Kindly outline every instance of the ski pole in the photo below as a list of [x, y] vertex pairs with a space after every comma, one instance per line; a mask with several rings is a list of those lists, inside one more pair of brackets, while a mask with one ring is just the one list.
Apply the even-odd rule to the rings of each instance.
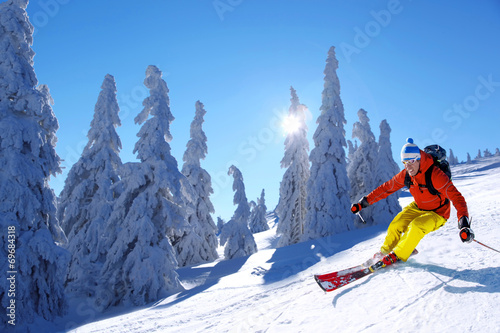
[[357, 214], [356, 212], [357, 215], [361, 220], [363, 224], [366, 224], [366, 222], [362, 216], [361, 215], [359, 211]]
[[500, 253], [500, 251], [497, 250], [484, 244], [480, 242], [475, 239], [473, 239], [474, 241], [483, 246], [499, 253]]

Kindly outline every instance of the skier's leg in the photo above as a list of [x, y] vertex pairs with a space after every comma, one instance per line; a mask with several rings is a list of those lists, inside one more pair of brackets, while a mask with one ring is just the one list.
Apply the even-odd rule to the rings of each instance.
[[388, 228], [386, 237], [381, 249], [382, 254], [387, 254], [393, 250], [400, 240], [402, 234], [406, 232], [409, 224], [417, 217], [423, 213], [419, 210], [415, 202], [413, 202], [407, 206], [398, 214], [396, 216], [390, 224]]
[[417, 217], [410, 223], [406, 232], [393, 250], [397, 257], [403, 261], [407, 260], [422, 238], [428, 233], [437, 230], [446, 223], [446, 219], [434, 212], [428, 211], [430, 212], [425, 212], [421, 215]]

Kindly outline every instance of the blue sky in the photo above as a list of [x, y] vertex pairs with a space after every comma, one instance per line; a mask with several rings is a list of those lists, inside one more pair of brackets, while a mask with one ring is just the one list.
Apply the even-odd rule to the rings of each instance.
[[435, 142], [452, 149], [461, 161], [469, 152], [473, 158], [479, 149], [494, 151], [500, 144], [498, 127], [500, 123], [500, 2], [492, 0], [470, 1], [436, 1], [386, 0], [382, 1], [298, 0], [250, 0], [121, 1], [31, 0], [27, 10], [36, 32], [34, 37], [35, 69], [39, 82], [49, 85], [55, 104], [53, 108], [59, 122], [57, 152], [64, 161], [65, 172], [50, 181], [57, 194], [61, 191], [67, 173], [83, 149], [102, 81], [107, 73], [114, 76], [117, 83], [122, 125], [118, 130], [123, 146], [121, 157], [124, 162], [136, 160], [132, 152], [140, 127], [132, 120], [142, 109], [142, 100], [149, 94], [143, 83], [147, 66], [153, 64], [160, 68], [170, 89], [171, 111], [176, 119], [171, 126], [173, 138], [171, 146], [180, 168], [197, 99], [204, 103], [206, 111], [204, 130], [208, 138], [208, 156], [201, 164], [211, 174], [215, 194], [211, 197], [218, 215], [228, 220], [234, 212], [232, 180], [226, 173], [233, 163], [243, 172], [248, 200], [255, 200], [265, 188], [268, 209], [274, 208], [278, 201], [279, 184], [285, 170], [279, 168], [284, 152], [284, 134], [278, 123], [290, 104], [290, 85], [295, 88], [300, 99], [312, 111], [308, 120], [309, 138], [314, 133], [320, 105], [325, 62], [329, 46], [335, 46], [339, 63], [338, 73], [347, 122], [345, 127], [348, 140], [359, 109], [364, 108], [370, 117], [372, 130], [378, 139], [380, 122], [386, 118], [392, 129], [391, 138], [395, 159], [399, 163], [399, 151], [407, 137], [413, 137], [419, 146]]

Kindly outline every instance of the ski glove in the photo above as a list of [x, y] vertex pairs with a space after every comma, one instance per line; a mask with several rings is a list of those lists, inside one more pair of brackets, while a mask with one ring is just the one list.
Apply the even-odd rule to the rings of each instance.
[[351, 211], [354, 215], [355, 214], [359, 212], [364, 208], [368, 207], [369, 205], [369, 204], [367, 199], [365, 195], [364, 197], [360, 199], [358, 203], [352, 205], [351, 207]]
[[459, 232], [460, 238], [464, 243], [468, 243], [472, 242], [474, 238], [474, 234], [472, 230], [471, 229], [467, 227], [463, 227]]
[[469, 219], [467, 216], [462, 216], [458, 221], [458, 228], [461, 229], [467, 227], [465, 228], [470, 228], [470, 224]]

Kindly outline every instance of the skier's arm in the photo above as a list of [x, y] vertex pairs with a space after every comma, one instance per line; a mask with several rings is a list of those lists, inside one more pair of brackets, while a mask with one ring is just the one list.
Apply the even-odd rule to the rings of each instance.
[[457, 190], [452, 181], [438, 168], [434, 168], [432, 176], [432, 181], [437, 191], [444, 194], [447, 199], [451, 200], [457, 212], [457, 219], [460, 221], [462, 217], [469, 217], [468, 212], [467, 205], [465, 200], [461, 193]]
[[366, 196], [367, 200], [370, 205], [374, 204], [376, 202], [385, 198], [404, 187], [404, 181], [406, 173], [406, 170], [402, 170], [391, 179], [378, 187]]
[[474, 238], [474, 234], [470, 226], [470, 221], [469, 221], [467, 205], [465, 200], [461, 193], [458, 191], [452, 182], [442, 171], [437, 168], [435, 168], [432, 176], [433, 184], [436, 184], [435, 188], [441, 193], [443, 193], [450, 200], [451, 200], [457, 212], [459, 235], [462, 242], [466, 243], [470, 243]]
[[457, 212], [457, 217], [459, 221], [462, 217], [469, 217], [468, 212], [467, 205], [465, 200], [461, 193], [457, 190], [453, 183], [450, 181], [444, 192], [447, 198], [451, 200]]

